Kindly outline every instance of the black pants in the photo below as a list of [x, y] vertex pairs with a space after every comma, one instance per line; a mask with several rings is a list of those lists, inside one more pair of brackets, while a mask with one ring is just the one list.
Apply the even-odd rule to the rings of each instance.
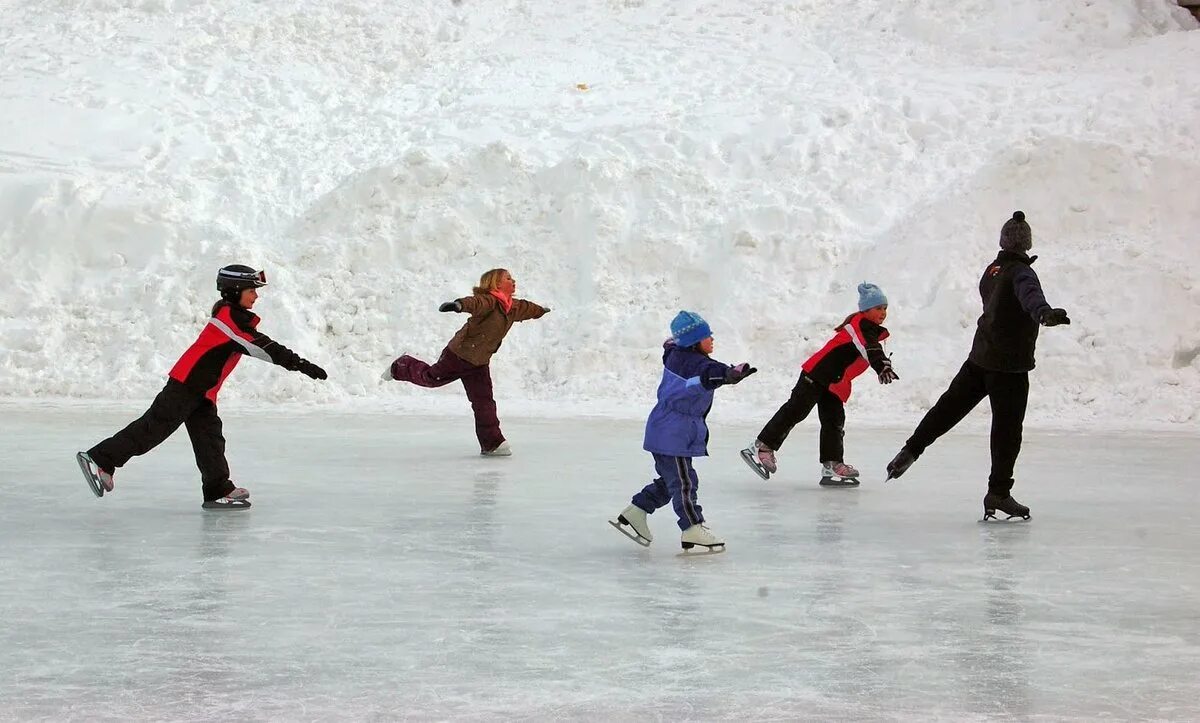
[[88, 454], [99, 467], [111, 472], [127, 463], [133, 457], [143, 455], [167, 439], [182, 424], [186, 425], [202, 480], [204, 501], [221, 499], [236, 488], [229, 478], [230, 473], [225, 456], [225, 439], [222, 433], [222, 424], [215, 405], [203, 395], [174, 380], [169, 381], [142, 416], [111, 437], [88, 450]]
[[1013, 486], [1013, 471], [1021, 448], [1023, 421], [1027, 405], [1029, 384], [1027, 372], [998, 372], [986, 370], [967, 360], [944, 393], [927, 413], [905, 445], [917, 457], [937, 439], [951, 429], [985, 398], [989, 398], [993, 414], [991, 430], [991, 472], [989, 478], [989, 491], [1006, 497]]
[[758, 440], [773, 450], [779, 450], [794, 426], [805, 419], [816, 405], [821, 426], [820, 435], [820, 462], [843, 462], [844, 449], [843, 445], [845, 416], [844, 405], [838, 397], [802, 373], [789, 398], [778, 410], [758, 435]]

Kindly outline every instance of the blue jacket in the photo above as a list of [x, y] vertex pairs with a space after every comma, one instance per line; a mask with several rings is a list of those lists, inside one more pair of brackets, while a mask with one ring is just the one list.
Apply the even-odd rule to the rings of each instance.
[[664, 345], [663, 374], [657, 393], [658, 401], [648, 417], [643, 446], [646, 451], [666, 456], [683, 457], [707, 456], [707, 444], [709, 433], [705, 419], [712, 405], [714, 389], [726, 383], [726, 374], [730, 367], [692, 348], [679, 348], [671, 340]]

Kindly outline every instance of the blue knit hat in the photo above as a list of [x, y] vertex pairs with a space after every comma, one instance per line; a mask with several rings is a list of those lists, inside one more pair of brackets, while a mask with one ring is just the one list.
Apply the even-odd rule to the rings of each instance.
[[680, 311], [670, 324], [671, 334], [678, 346], [683, 347], [690, 347], [712, 336], [711, 330], [707, 322], [698, 314], [688, 311]]
[[882, 290], [876, 285], [866, 282], [862, 282], [858, 287], [859, 298], [858, 305], [859, 312], [866, 311], [877, 306], [886, 305], [888, 301]]

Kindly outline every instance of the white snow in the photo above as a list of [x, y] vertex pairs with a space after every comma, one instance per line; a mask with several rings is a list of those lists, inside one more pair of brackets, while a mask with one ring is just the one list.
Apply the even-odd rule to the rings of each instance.
[[1048, 300], [1071, 311], [1074, 325], [1043, 332], [1029, 418], [1035, 424], [1200, 426], [1200, 162], [1195, 131], [1200, 125], [1200, 38], [1194, 18], [1167, 0], [1098, 0], [1082, 3], [899, 0], [584, 1], [243, 2], [8, 0], [0, 21], [0, 397], [147, 401], [207, 317], [216, 267], [237, 261], [267, 268], [272, 282], [259, 304], [264, 331], [331, 370], [325, 385], [247, 361], [223, 392], [228, 401], [423, 408], [460, 404], [452, 395], [375, 382], [382, 365], [403, 350], [434, 357], [463, 318], [435, 313], [436, 303], [464, 294], [487, 267], [510, 267], [525, 296], [554, 308], [549, 318], [516, 328], [495, 362], [501, 411], [539, 402], [579, 414], [607, 408], [634, 417], [646, 413], [657, 380], [658, 346], [676, 309], [705, 313], [717, 331], [719, 359], [753, 361], [763, 373], [721, 401], [733, 413], [760, 418], [785, 397], [801, 362], [855, 304], [854, 285], [869, 278], [889, 293], [897, 385], [860, 383], [850, 422], [908, 423], [938, 395], [965, 356], [979, 307], [975, 284], [1008, 214], [1020, 207], [1030, 219]]

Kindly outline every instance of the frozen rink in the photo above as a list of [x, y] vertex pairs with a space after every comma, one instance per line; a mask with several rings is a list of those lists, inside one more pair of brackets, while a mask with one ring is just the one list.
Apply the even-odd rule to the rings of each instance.
[[1078, 435], [1028, 431], [1014, 496], [1032, 508], [1033, 522], [979, 525], [987, 457], [985, 437], [957, 431], [932, 448], [900, 482], [882, 485], [879, 472], [909, 431], [850, 429], [847, 457], [867, 479], [857, 491], [817, 488], [815, 419], [799, 426], [781, 455], [782, 473], [765, 484], [744, 466], [735, 453], [757, 428], [715, 422], [710, 459], [698, 461], [701, 500], [712, 527], [729, 541], [726, 555], [679, 560], [678, 529], [669, 508], [651, 517], [655, 545], [642, 550], [605, 524], [651, 476], [639, 423], [589, 419], [504, 419], [514, 458], [478, 458], [468, 418], [225, 411], [231, 465], [256, 506], [244, 513], [204, 513], [185, 433], [120, 471], [114, 494], [96, 500], [82, 481], [72, 456], [140, 413], [146, 398], [115, 414], [0, 407], [0, 441], [7, 481], [0, 531], [0, 718], [62, 720], [592, 719], [763, 720], [1195, 719], [1200, 716], [1200, 496], [1194, 475], [1200, 456], [1194, 435], [1164, 434]]

